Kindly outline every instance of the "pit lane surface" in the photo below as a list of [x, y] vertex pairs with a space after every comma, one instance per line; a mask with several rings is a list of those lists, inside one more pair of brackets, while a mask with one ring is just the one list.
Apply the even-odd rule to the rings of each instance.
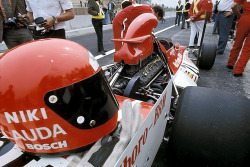
[[[243, 76], [238, 78], [233, 76], [233, 71], [226, 68], [226, 64], [228, 59], [233, 42], [229, 42], [223, 55], [217, 55], [215, 60], [215, 64], [211, 70], [200, 70], [200, 77], [198, 81], [198, 86], [207, 87], [228, 91], [248, 97], [250, 100], [250, 65], [249, 61]], [[114, 44], [110, 41], [113, 37], [112, 29], [103, 31], [104, 44], [104, 48], [108, 51], [106, 56], [99, 55], [97, 51], [97, 39], [95, 33], [88, 34], [83, 36], [72, 38], [70, 39], [84, 46], [96, 57], [98, 61], [101, 66], [109, 64], [113, 62]], [[174, 43], [177, 42], [184, 46], [188, 46], [190, 34], [190, 29], [181, 29], [180, 26], [174, 26], [174, 18], [167, 18], [165, 23], [159, 22], [158, 26], [155, 31], [157, 37], [167, 37], [172, 39]], [[166, 143], [163, 142], [161, 145], [156, 157], [152, 166], [157, 167], [166, 167], [166, 156], [165, 151], [166, 147]], [[212, 35], [213, 22], [207, 24], [206, 34], [203, 42], [213, 42], [217, 44], [218, 40], [218, 35]]]

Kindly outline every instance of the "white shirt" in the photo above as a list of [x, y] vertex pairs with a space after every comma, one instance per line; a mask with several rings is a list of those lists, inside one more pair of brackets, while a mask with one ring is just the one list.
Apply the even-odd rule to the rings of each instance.
[[[73, 8], [73, 6], [71, 0], [25, 0], [27, 6], [26, 9], [29, 12], [33, 12], [33, 16], [35, 20], [38, 17], [44, 17], [45, 19], [49, 17], [62, 15], [61, 14], [66, 10]], [[54, 29], [56, 30], [65, 28], [66, 26], [65, 22], [58, 22], [58, 23], [54, 25]]]
[[234, 0], [220, 0], [219, 4], [218, 5], [218, 11], [228, 11], [232, 12], [232, 11], [231, 7], [234, 2]]

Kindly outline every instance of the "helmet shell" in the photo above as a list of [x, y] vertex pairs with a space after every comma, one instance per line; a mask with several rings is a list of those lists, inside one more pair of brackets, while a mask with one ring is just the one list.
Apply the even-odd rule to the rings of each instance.
[[[45, 39], [31, 42], [21, 45], [7, 52], [0, 57], [0, 124], [1, 132], [9, 138], [13, 142], [17, 144], [22, 150], [33, 153], [59, 153], [78, 150], [78, 149], [87, 147], [105, 135], [109, 134], [117, 126], [117, 118], [118, 104], [109, 87], [108, 83], [103, 75], [101, 68], [91, 53], [84, 47], [72, 41], [61, 39]], [[84, 110], [85, 113], [79, 115], [82, 111], [82, 107], [80, 103], [74, 103], [77, 98], [79, 102], [84, 101], [86, 107], [86, 95], [84, 94], [70, 100], [65, 100], [69, 97], [73, 97], [73, 93], [67, 93], [61, 94], [56, 90], [68, 89], [77, 87], [73, 85], [84, 85], [77, 88], [87, 90], [86, 80], [94, 77], [101, 83], [99, 87], [103, 88], [106, 97], [108, 97], [103, 105], [106, 109], [101, 108], [102, 112], [98, 111], [94, 114]], [[61, 116], [62, 111], [66, 107], [68, 112], [72, 117]], [[87, 119], [89, 127], [83, 126], [75, 126], [72, 122], [76, 124], [86, 124]], [[104, 116], [99, 114], [103, 112], [105, 110], [105, 121], [100, 121]], [[45, 97], [52, 92], [56, 94], [52, 96]], [[77, 109], [71, 110], [76, 105], [80, 106]], [[89, 92], [99, 92], [101, 91], [89, 90]], [[93, 99], [96, 95], [89, 95]], [[57, 105], [51, 107], [49, 103]], [[79, 92], [75, 88], [73, 92]], [[87, 118], [86, 113], [91, 116]], [[98, 117], [98, 121], [94, 118]]]

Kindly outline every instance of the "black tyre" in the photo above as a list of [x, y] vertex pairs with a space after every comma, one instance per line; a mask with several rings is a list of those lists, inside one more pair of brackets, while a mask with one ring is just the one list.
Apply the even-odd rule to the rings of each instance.
[[250, 100], [245, 97], [236, 95], [229, 92], [207, 88], [197, 87], [187, 87], [181, 94], [174, 120], [167, 151], [168, 166], [197, 166], [202, 167], [204, 166], [209, 167], [250, 166]]
[[216, 51], [217, 47], [215, 43], [203, 43], [201, 50], [201, 56], [199, 62], [199, 67], [200, 69], [204, 69], [208, 70], [212, 68], [214, 64], [216, 55]]
[[157, 38], [159, 42], [160, 40], [160, 43], [164, 46], [166, 50], [169, 50], [173, 45], [172, 40], [173, 39], [169, 38], [157, 37], [159, 38]]

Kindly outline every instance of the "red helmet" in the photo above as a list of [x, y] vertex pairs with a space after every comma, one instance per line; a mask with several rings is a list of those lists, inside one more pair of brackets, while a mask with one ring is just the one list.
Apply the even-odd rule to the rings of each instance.
[[7, 52], [0, 57], [0, 128], [2, 133], [15, 143], [23, 150], [32, 153], [50, 153], [75, 152], [90, 146], [97, 140], [113, 131], [117, 124], [118, 108], [118, 104], [99, 65], [93, 56], [87, 49], [76, 43], [68, 40], [58, 39], [47, 39], [43, 40], [35, 41], [17, 47]]

